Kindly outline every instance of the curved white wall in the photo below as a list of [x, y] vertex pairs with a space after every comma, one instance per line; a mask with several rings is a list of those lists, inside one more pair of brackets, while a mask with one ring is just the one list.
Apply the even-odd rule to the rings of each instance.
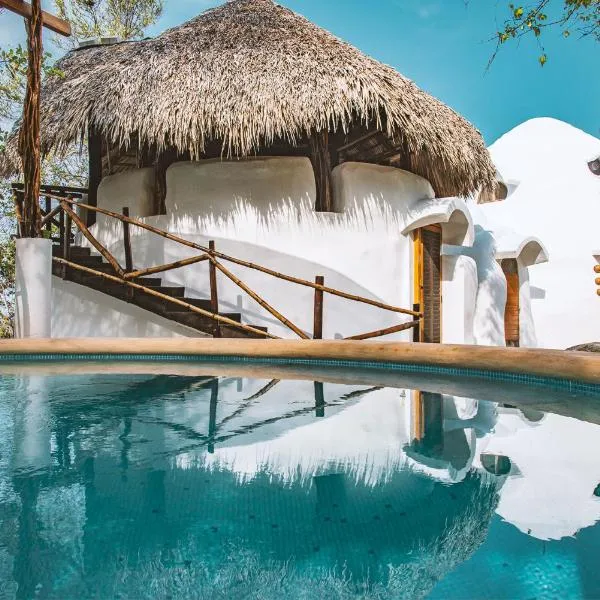
[[565, 123], [552, 119], [544, 118], [527, 121], [499, 139], [490, 149], [493, 158], [504, 176], [521, 181], [515, 192], [505, 201], [485, 205], [481, 207], [490, 222], [513, 227], [516, 222], [524, 233], [538, 237], [549, 251], [549, 263], [532, 266], [529, 272], [530, 280], [532, 317], [536, 327], [539, 346], [550, 348], [565, 348], [582, 343], [600, 340], [600, 299], [596, 294], [594, 267], [598, 262], [594, 257], [598, 247], [597, 225], [600, 220], [600, 178], [591, 172], [587, 163], [592, 157], [600, 155], [600, 140]]
[[[154, 205], [154, 191], [155, 181], [153, 168], [144, 168], [119, 173], [104, 177], [101, 182], [98, 189], [98, 206], [121, 214], [123, 207], [128, 207], [131, 217], [143, 217], [155, 214]], [[97, 212], [97, 222], [101, 223], [114, 221], [110, 218]]]
[[385, 205], [404, 216], [416, 201], [434, 198], [435, 194], [431, 184], [423, 178], [412, 173], [396, 168], [384, 166], [353, 162], [346, 162], [333, 169], [332, 175], [334, 191], [334, 203], [337, 211], [342, 212], [362, 207], [372, 201]]
[[[421, 177], [396, 168], [358, 163], [345, 163], [335, 168], [333, 174], [336, 213], [315, 213], [314, 208], [315, 180], [309, 159], [300, 157], [271, 157], [242, 161], [208, 161], [175, 163], [167, 170], [167, 215], [146, 218], [147, 222], [205, 246], [212, 238], [220, 251], [314, 282], [315, 275], [324, 275], [328, 286], [405, 308], [413, 306], [413, 245], [411, 227], [441, 222], [444, 244], [470, 246], [473, 238], [473, 224], [467, 205], [459, 199], [436, 199], [430, 184]], [[473, 334], [478, 279], [473, 258], [447, 255], [442, 258], [443, 342], [468, 343], [476, 340]], [[313, 290], [276, 280], [254, 271], [227, 264], [230, 270], [308, 334], [312, 335]], [[411, 319], [405, 316], [325, 295], [325, 338], [344, 337], [385, 328]], [[219, 297], [222, 311], [242, 312], [243, 322], [267, 326], [273, 334], [284, 337], [295, 336], [224, 276], [219, 273]], [[138, 268], [173, 262], [193, 255], [194, 251], [155, 235], [132, 228], [133, 263]], [[164, 282], [185, 286], [187, 296], [205, 298], [209, 295], [207, 264], [198, 264], [164, 274]], [[120, 224], [100, 221], [94, 229], [99, 239], [123, 262], [122, 230]], [[412, 330], [386, 338], [412, 340]], [[111, 189], [119, 193], [113, 178]]]
[[252, 159], [233, 161], [210, 160], [191, 162], [181, 162], [171, 165], [167, 171], [167, 186], [166, 209], [167, 214], [176, 214], [180, 216], [185, 214], [204, 215], [215, 217], [226, 217], [240, 204], [249, 203], [258, 211], [264, 214], [270, 210], [291, 203], [313, 209], [315, 202], [315, 182], [311, 163], [309, 159], [304, 157], [262, 157]]

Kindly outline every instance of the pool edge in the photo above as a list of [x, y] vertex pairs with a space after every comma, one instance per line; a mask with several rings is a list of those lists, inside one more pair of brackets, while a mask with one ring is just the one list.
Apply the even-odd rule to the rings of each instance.
[[514, 379], [527, 383], [527, 378], [544, 379], [600, 386], [600, 356], [591, 353], [541, 349], [461, 345], [329, 340], [267, 340], [184, 338], [169, 339], [153, 338], [136, 339], [124, 338], [73, 338], [69, 339], [36, 339], [0, 340], [0, 362], [6, 363], [18, 360], [48, 360], [52, 358], [70, 360], [139, 360], [159, 356], [164, 360], [183, 360], [187, 357], [196, 360], [275, 361], [280, 364], [329, 364], [343, 366], [392, 368], [437, 369], [447, 373], [458, 369], [457, 375], [478, 376], [495, 379], [501, 379], [514, 374]]

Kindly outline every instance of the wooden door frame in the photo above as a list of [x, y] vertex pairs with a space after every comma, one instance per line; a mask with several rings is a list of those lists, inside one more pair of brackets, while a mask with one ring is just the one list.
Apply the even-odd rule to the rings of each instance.
[[[516, 289], [514, 292], [516, 295], [516, 304], [517, 308], [516, 317], [516, 347], [520, 347], [521, 337], [521, 300], [520, 296], [521, 286], [521, 277], [518, 259], [504, 259], [499, 262], [507, 284], [507, 296], [504, 314], [504, 336], [506, 345], [515, 346], [514, 339], [508, 340], [509, 337], [507, 329], [509, 325], [515, 325], [507, 320], [509, 306], [509, 295], [511, 290], [509, 278], [509, 275], [514, 275], [516, 282]], [[507, 270], [509, 263], [514, 270], [510, 272]]]
[[[443, 232], [441, 224], [433, 224], [415, 230], [413, 236], [413, 300], [414, 304], [419, 306], [419, 311], [424, 313], [423, 300], [424, 276], [424, 257], [422, 233], [423, 230], [431, 231], [440, 234], [443, 243]], [[443, 289], [443, 267], [442, 256], [440, 252], [440, 337], [442, 337], [443, 329]], [[418, 338], [413, 341], [423, 342], [424, 334], [424, 326], [418, 327]]]

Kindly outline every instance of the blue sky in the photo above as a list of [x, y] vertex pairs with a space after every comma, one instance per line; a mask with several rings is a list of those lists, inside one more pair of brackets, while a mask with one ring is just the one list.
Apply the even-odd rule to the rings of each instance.
[[[549, 116], [564, 120], [596, 136], [600, 137], [600, 112], [597, 107], [600, 96], [600, 78], [597, 73], [600, 45], [591, 39], [563, 38], [559, 32], [545, 35], [544, 42], [549, 61], [543, 69], [536, 63], [540, 51], [533, 39], [505, 47], [487, 72], [487, 63], [495, 45], [487, 41], [507, 14], [508, 0], [368, 0], [279, 0], [285, 5], [358, 47], [366, 53], [394, 67], [465, 116], [481, 130], [488, 144], [518, 124], [532, 117]], [[149, 33], [154, 34], [191, 18], [206, 8], [222, 2], [209, 0], [165, 0], [165, 14]], [[2, 13], [0, 17], [0, 38], [3, 44], [23, 40], [22, 21], [13, 15]]]

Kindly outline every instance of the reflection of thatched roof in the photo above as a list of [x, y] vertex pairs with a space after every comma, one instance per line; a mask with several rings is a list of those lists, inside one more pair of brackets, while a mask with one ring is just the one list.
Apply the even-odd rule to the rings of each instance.
[[[427, 178], [440, 195], [465, 195], [493, 182], [495, 172], [481, 136], [467, 121], [390, 67], [383, 65], [288, 9], [267, 0], [233, 0], [153, 39], [77, 50], [67, 55], [58, 65], [65, 76], [52, 78], [43, 91], [42, 126], [45, 150], [61, 152], [92, 125], [112, 143], [126, 144], [134, 133], [142, 143], [161, 147], [171, 146], [200, 158], [211, 142], [217, 142], [224, 155], [246, 156], [279, 141], [302, 143], [311, 132], [327, 129], [332, 132], [383, 131], [374, 162], [399, 161], [399, 165]], [[348, 139], [340, 138], [333, 150], [345, 145]]]

